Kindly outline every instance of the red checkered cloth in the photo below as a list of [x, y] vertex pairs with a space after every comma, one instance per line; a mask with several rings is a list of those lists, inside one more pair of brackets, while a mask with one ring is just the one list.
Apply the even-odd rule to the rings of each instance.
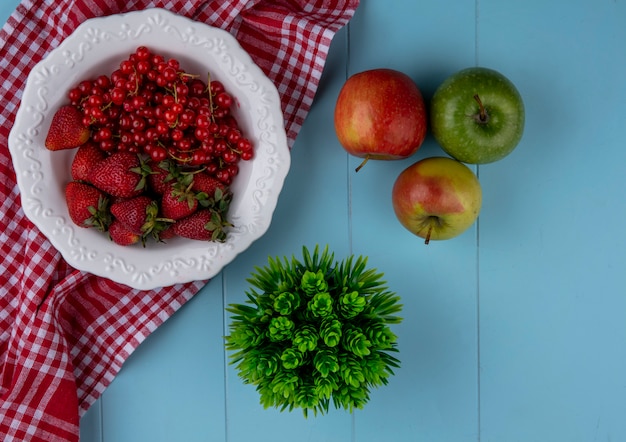
[[23, 0], [0, 32], [0, 169], [0, 368], [0, 441], [78, 441], [79, 418], [109, 385], [127, 358], [144, 339], [191, 298], [207, 281], [201, 281], [148, 291], [133, 290], [123, 285], [71, 268], [40, 232], [24, 217], [7, 142], [26, 78], [30, 69], [86, 19], [153, 7], [160, 7], [227, 30], [233, 34], [261, 68], [275, 83], [281, 96], [290, 148], [312, 103], [331, 41], [335, 33], [349, 21], [360, 0], [222, 0], [202, 1], [186, 0], [168, 1], [122, 0]]

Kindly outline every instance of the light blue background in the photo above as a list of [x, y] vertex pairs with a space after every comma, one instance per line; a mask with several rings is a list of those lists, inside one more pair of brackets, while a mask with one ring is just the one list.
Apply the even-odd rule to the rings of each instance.
[[[508, 0], [363, 0], [350, 26], [336, 34], [316, 99], [293, 150], [293, 164], [269, 231], [140, 346], [99, 401], [80, 422], [83, 442], [168, 441], [290, 442], [294, 441], [563, 442], [626, 441], [626, 197], [626, 145], [623, 134], [626, 123], [626, 3], [621, 0]], [[337, 256], [369, 255], [369, 265], [383, 271], [390, 287], [402, 297], [404, 322], [396, 327], [402, 364], [388, 386], [374, 391], [368, 405], [354, 414], [333, 410], [329, 415], [305, 420], [301, 414], [263, 410], [253, 387], [243, 385], [224, 353], [222, 336], [227, 333], [229, 320], [224, 305], [243, 302], [247, 276], [270, 256], [299, 254], [303, 245], [329, 244]], [[399, 225], [391, 208], [390, 191], [397, 174], [418, 159], [443, 153], [430, 136], [415, 157], [403, 161], [370, 163], [356, 175], [353, 170], [361, 160], [347, 156], [337, 142], [331, 120], [337, 93], [348, 75], [370, 68], [389, 67], [409, 73], [429, 100], [438, 84], [458, 69], [478, 64], [500, 70], [517, 85], [525, 100], [527, 113], [526, 133], [516, 152], [498, 163], [474, 167], [484, 188], [483, 207], [478, 223], [459, 238], [426, 246]], [[0, 6], [0, 21], [4, 22], [19, 1], [3, 0]]]

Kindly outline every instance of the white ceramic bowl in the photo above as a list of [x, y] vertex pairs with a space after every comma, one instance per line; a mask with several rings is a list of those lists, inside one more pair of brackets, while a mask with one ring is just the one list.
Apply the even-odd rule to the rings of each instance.
[[[276, 88], [228, 32], [158, 9], [92, 19], [85, 22], [30, 72], [9, 141], [24, 212], [73, 267], [96, 274], [138, 289], [148, 289], [211, 278], [267, 231], [290, 164], [290, 158], [279, 97]], [[81, 80], [103, 73], [109, 74], [141, 44], [155, 52], [179, 60], [183, 69], [190, 73], [211, 73], [212, 78], [222, 82], [238, 103], [233, 112], [246, 136], [255, 144], [255, 155], [252, 161], [240, 162], [240, 172], [232, 183], [233, 199], [229, 212], [229, 219], [234, 225], [223, 244], [177, 238], [164, 244], [150, 241], [146, 247], [118, 246], [111, 241], [106, 234], [74, 225], [69, 217], [63, 189], [70, 178], [70, 165], [76, 150], [50, 152], [43, 146], [52, 116], [58, 107], [67, 102], [67, 91]]]

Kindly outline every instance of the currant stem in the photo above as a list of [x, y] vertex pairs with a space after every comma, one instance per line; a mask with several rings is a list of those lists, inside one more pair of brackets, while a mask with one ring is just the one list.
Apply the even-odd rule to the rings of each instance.
[[478, 94], [475, 94], [473, 97], [477, 102], [479, 106], [479, 112], [480, 110], [479, 116], [479, 120], [482, 122], [486, 122], [488, 118], [488, 114], [487, 116], [486, 110]]
[[212, 122], [215, 122], [215, 116], [213, 112], [214, 108], [213, 99], [213, 95], [210, 88], [211, 86], [211, 76], [209, 71], [207, 74], [207, 89], [209, 97], [209, 106], [211, 110], [211, 115], [210, 117]]
[[358, 172], [369, 160], [371, 155], [367, 154], [364, 159], [358, 167], [356, 167], [355, 172]]

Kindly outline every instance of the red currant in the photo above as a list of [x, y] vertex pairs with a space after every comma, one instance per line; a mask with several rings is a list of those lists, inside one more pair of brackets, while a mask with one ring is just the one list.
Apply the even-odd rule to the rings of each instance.
[[75, 88], [70, 89], [68, 93], [68, 98], [73, 101], [78, 101], [82, 98], [82, 94], [81, 90], [77, 87], [73, 87]]
[[152, 160], [156, 162], [159, 162], [164, 160], [167, 159], [168, 155], [167, 151], [164, 147], [160, 146], [155, 146], [152, 150], [150, 154]]
[[178, 117], [178, 114], [173, 111], [170, 109], [169, 109], [165, 111], [164, 115], [165, 121], [172, 125], [175, 124]]
[[99, 129], [97, 133], [98, 137], [101, 140], [99, 141], [108, 140], [112, 138], [112, 132], [110, 128], [104, 127], [100, 129]]
[[189, 138], [183, 138], [179, 140], [177, 145], [178, 145], [179, 150], [184, 151], [188, 151], [192, 150], [193, 146], [193, 141]]
[[180, 63], [175, 59], [172, 58], [167, 61], [168, 66], [172, 68], [176, 71], [178, 71], [180, 68]]
[[93, 86], [91, 81], [87, 80], [84, 80], [79, 83], [77, 87], [82, 94], [85, 95], [90, 92]]
[[252, 146], [251, 142], [247, 139], [246, 138], [242, 138], [238, 141], [237, 145], [237, 149], [242, 152], [250, 151], [252, 150]]
[[176, 92], [179, 97], [187, 96], [189, 93], [189, 88], [186, 84], [182, 83], [178, 83], [175, 88], [176, 88]]
[[133, 63], [129, 60], [125, 60], [120, 63], [120, 69], [121, 73], [127, 76], [135, 72], [135, 68]]
[[237, 153], [232, 150], [226, 150], [222, 155], [223, 160], [227, 163], [235, 163], [239, 160], [239, 156]]
[[182, 140], [184, 136], [184, 132], [178, 128], [171, 130], [171, 139], [174, 141], [178, 141]]
[[143, 153], [152, 161], [159, 162], [169, 158], [186, 168], [192, 170], [202, 168], [225, 184], [230, 184], [239, 171], [239, 162], [251, 160], [254, 155], [252, 143], [244, 135], [230, 109], [235, 103], [235, 97], [227, 92], [222, 82], [208, 79], [204, 81], [182, 70], [178, 60], [153, 53], [145, 46], [139, 46], [108, 76], [103, 74], [79, 82], [66, 93], [70, 103], [82, 112], [83, 124], [90, 127], [92, 142], [105, 152], [124, 151]]
[[222, 92], [217, 95], [215, 99], [217, 106], [218, 106], [223, 109], [229, 109], [232, 104], [232, 98], [229, 94], [225, 92]]
[[219, 81], [215, 80], [210, 82], [210, 91], [212, 95], [217, 95], [220, 93], [225, 91], [224, 85]]
[[145, 46], [140, 46], [136, 49], [135, 53], [138, 59], [147, 61], [151, 58], [151, 54], [149, 49]]
[[144, 75], [149, 73], [151, 69], [151, 64], [146, 60], [141, 60], [137, 62], [136, 69], [137, 73]]
[[109, 139], [110, 140], [103, 140], [99, 143], [100, 149], [106, 152], [110, 152], [114, 150], [115, 149], [117, 145], [113, 140]]
[[183, 105], [180, 103], [179, 102], [172, 104], [171, 109], [174, 112], [178, 115], [179, 114], [181, 114], [184, 109]]
[[198, 79], [193, 79], [189, 84], [189, 94], [195, 97], [201, 96], [206, 90], [206, 85], [203, 81]]
[[234, 178], [239, 172], [239, 167], [236, 165], [238, 164], [231, 164], [227, 166], [227, 169], [231, 178]]
[[162, 74], [163, 79], [168, 83], [172, 83], [173, 82], [177, 79], [177, 73], [176, 69], [171, 66], [167, 66], [169, 67], [164, 68], [161, 74]]
[[190, 164], [196, 166], [200, 166], [206, 163], [207, 159], [207, 156], [205, 152], [201, 150], [197, 150], [193, 152], [191, 159]]
[[232, 128], [228, 131], [227, 138], [228, 142], [232, 145], [237, 145], [237, 144], [241, 138], [241, 134], [239, 130]]

